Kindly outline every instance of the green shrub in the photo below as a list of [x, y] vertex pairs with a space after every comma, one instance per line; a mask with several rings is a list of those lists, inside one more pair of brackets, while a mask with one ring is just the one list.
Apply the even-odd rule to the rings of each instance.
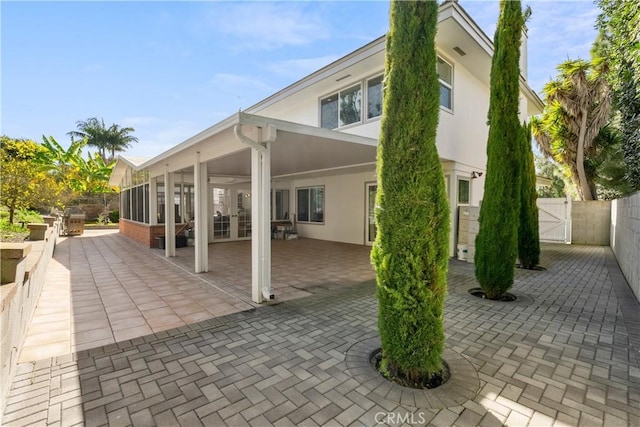
[[414, 384], [441, 372], [444, 346], [443, 308], [446, 291], [446, 276], [448, 264], [449, 211], [442, 168], [436, 146], [436, 134], [439, 110], [439, 87], [436, 65], [435, 37], [439, 5], [434, 1], [392, 1], [390, 29], [387, 38], [384, 103], [377, 159], [378, 187], [376, 198], [376, 214], [377, 234], [371, 256], [376, 271], [379, 306], [378, 326], [382, 344], [382, 369], [394, 375], [398, 374]]
[[119, 212], [118, 210], [114, 210], [114, 211], [109, 212], [108, 217], [109, 221], [112, 223], [118, 223], [119, 221]]
[[522, 141], [523, 145], [521, 159], [522, 163], [521, 170], [521, 193], [520, 218], [518, 232], [518, 256], [522, 268], [532, 269], [539, 264], [540, 256], [539, 230], [538, 211], [537, 204], [536, 177], [533, 154], [531, 146], [532, 139], [531, 128], [530, 124], [524, 124], [522, 131], [523, 132]]
[[500, 15], [495, 33], [490, 82], [489, 130], [487, 146], [487, 171], [484, 192], [479, 218], [480, 228], [476, 238], [475, 267], [476, 277], [487, 297], [491, 299], [500, 298], [513, 284], [514, 269], [518, 248], [518, 229], [520, 201], [520, 156], [522, 156], [522, 129], [518, 115], [519, 101], [519, 71], [520, 45], [524, 18], [519, 0], [500, 0]]

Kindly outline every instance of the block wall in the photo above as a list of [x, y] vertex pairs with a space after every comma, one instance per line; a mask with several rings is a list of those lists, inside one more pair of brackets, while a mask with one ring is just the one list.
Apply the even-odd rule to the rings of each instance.
[[611, 213], [611, 238], [610, 245], [615, 255], [619, 265], [625, 277], [636, 297], [640, 302], [640, 191], [628, 197], [615, 200], [612, 202]]
[[14, 283], [2, 285], [0, 307], [1, 305], [0, 318], [1, 340], [0, 347], [0, 418], [5, 409], [7, 395], [16, 371], [17, 363], [30, 323], [46, 279], [46, 270], [52, 258], [57, 239], [60, 222], [56, 222], [53, 227], [49, 227], [45, 235], [45, 240], [29, 242], [31, 249], [27, 257], [22, 260]]
[[572, 225], [571, 244], [577, 244], [608, 246], [610, 241], [611, 201], [573, 201], [571, 215]]

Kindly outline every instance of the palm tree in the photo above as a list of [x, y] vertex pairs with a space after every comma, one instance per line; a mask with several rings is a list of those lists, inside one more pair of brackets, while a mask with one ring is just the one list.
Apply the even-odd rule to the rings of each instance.
[[76, 123], [78, 131], [71, 131], [67, 133], [71, 138], [73, 143], [75, 137], [76, 138], [86, 140], [86, 145], [92, 146], [97, 148], [100, 155], [105, 159], [106, 157], [106, 150], [108, 145], [107, 130], [103, 120], [98, 120], [95, 116], [84, 121], [77, 121]]
[[138, 142], [138, 138], [130, 134], [136, 130], [131, 127], [121, 127], [117, 124], [113, 124], [107, 129], [108, 137], [108, 142], [107, 147], [110, 151], [111, 155], [111, 159], [115, 159], [115, 153], [124, 151], [131, 146], [131, 143]]
[[572, 180], [577, 188], [579, 197], [583, 200], [593, 200], [597, 197], [590, 186], [585, 170], [585, 153], [589, 150], [600, 131], [608, 122], [611, 109], [610, 87], [606, 80], [607, 67], [605, 62], [598, 60], [591, 62], [583, 60], [569, 60], [557, 66], [560, 73], [556, 79], [546, 84], [544, 88], [546, 106], [542, 116], [532, 121], [534, 135], [543, 154], [554, 159], [568, 167]]
[[122, 152], [134, 142], [138, 141], [137, 137], [130, 134], [136, 130], [131, 127], [121, 127], [117, 124], [113, 124], [108, 128], [106, 127], [103, 119], [98, 120], [95, 116], [84, 121], [77, 121], [77, 131], [67, 132], [72, 139], [79, 138], [86, 140], [86, 144], [97, 148], [100, 155], [106, 163], [109, 159], [106, 153], [110, 153], [110, 159], [115, 158], [115, 152]]

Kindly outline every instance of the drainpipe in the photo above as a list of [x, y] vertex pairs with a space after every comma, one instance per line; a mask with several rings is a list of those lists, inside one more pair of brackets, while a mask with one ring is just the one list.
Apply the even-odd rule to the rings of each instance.
[[[259, 290], [258, 295], [253, 295], [255, 302], [261, 302], [262, 298], [268, 301], [276, 298], [271, 292], [271, 261], [270, 256], [271, 242], [269, 214], [266, 201], [270, 200], [270, 152], [268, 147], [271, 142], [275, 141], [276, 135], [276, 126], [270, 123], [266, 129], [266, 140], [263, 141], [263, 128], [258, 128], [260, 142], [254, 141], [242, 133], [242, 124], [235, 124], [234, 133], [237, 139], [255, 150], [252, 156], [252, 164], [255, 160], [257, 176], [252, 176], [252, 187], [253, 180], [257, 180], [255, 187], [258, 193], [256, 199], [258, 215], [256, 231], [257, 231], [257, 244], [258, 265], [257, 270], [252, 271], [252, 283], [256, 280]], [[252, 246], [255, 239], [252, 235]]]

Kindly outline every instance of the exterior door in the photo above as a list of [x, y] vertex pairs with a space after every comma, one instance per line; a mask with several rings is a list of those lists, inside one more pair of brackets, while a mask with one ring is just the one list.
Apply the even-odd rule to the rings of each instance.
[[375, 203], [377, 188], [377, 183], [366, 183], [366, 206], [367, 204], [365, 227], [366, 227], [365, 234], [366, 239], [365, 242], [366, 245], [372, 245], [375, 240], [377, 231], [375, 221]]
[[250, 190], [225, 187], [213, 187], [212, 191], [213, 215], [212, 221], [213, 241], [228, 241], [248, 239], [251, 237], [251, 194]]

